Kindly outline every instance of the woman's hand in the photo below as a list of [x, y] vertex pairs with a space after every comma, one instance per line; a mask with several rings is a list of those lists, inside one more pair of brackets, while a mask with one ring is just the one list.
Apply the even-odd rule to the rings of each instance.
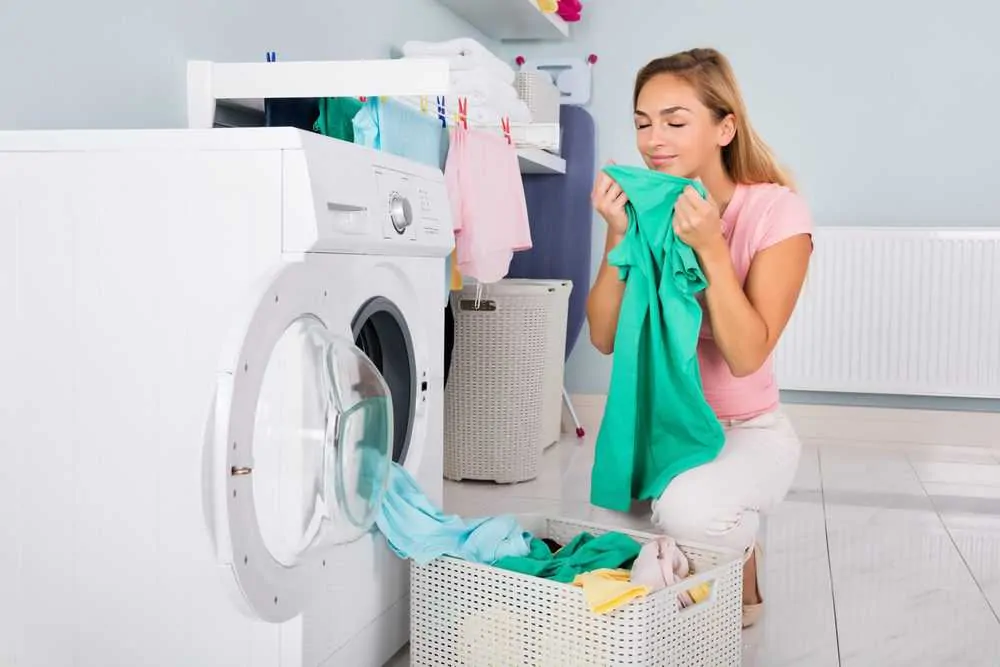
[[628, 200], [627, 196], [620, 187], [612, 178], [602, 171], [598, 175], [592, 192], [591, 199], [593, 206], [606, 222], [611, 233], [619, 239], [625, 235], [628, 225], [628, 219], [625, 207]]
[[708, 193], [706, 198], [701, 197], [694, 187], [688, 186], [675, 203], [673, 225], [676, 235], [699, 254], [718, 245], [720, 241], [725, 244], [722, 232], [722, 224], [718, 206]]

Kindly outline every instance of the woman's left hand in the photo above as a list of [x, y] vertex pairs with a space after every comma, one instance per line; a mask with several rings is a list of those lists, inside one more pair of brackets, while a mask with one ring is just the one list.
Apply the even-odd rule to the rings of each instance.
[[697, 252], [701, 252], [724, 240], [722, 232], [722, 224], [718, 206], [708, 193], [705, 199], [692, 186], [688, 186], [677, 200], [674, 210], [673, 227], [677, 236]]

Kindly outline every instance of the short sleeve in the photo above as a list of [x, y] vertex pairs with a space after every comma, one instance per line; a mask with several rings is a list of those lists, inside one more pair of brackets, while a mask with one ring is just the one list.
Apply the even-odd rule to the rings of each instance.
[[753, 245], [754, 252], [758, 252], [770, 247], [799, 234], [805, 234], [812, 235], [814, 226], [811, 212], [804, 198], [800, 195], [789, 190], [782, 190], [768, 212]]

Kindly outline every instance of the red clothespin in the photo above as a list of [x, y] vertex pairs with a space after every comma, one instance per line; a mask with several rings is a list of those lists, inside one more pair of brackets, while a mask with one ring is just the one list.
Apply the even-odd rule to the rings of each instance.
[[518, 55], [515, 59], [515, 63], [516, 63], [518, 67], [523, 67], [526, 61], [525, 57], [520, 55]]
[[360, 102], [365, 103], [367, 102], [367, 97], [365, 96], [361, 96], [358, 98]]
[[459, 121], [463, 129], [468, 129], [468, 101], [466, 97], [459, 97], [458, 102], [458, 113]]
[[512, 144], [511, 132], [510, 127], [510, 121], [508, 116], [504, 116], [501, 120], [501, 127], [508, 144]]

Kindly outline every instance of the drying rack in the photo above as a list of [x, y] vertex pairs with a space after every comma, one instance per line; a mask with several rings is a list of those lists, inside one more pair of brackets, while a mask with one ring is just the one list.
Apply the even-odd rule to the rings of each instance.
[[[334, 61], [274, 61], [269, 58], [267, 62], [223, 63], [208, 61], [189, 61], [187, 69], [187, 115], [189, 128], [213, 128], [218, 104], [262, 114], [265, 98], [346, 97], [429, 97], [433, 105], [435, 97], [448, 95], [450, 79], [448, 60], [436, 58], [412, 58]], [[521, 172], [529, 174], [564, 174], [566, 168], [565, 159], [540, 149], [518, 147], [517, 151]]]

